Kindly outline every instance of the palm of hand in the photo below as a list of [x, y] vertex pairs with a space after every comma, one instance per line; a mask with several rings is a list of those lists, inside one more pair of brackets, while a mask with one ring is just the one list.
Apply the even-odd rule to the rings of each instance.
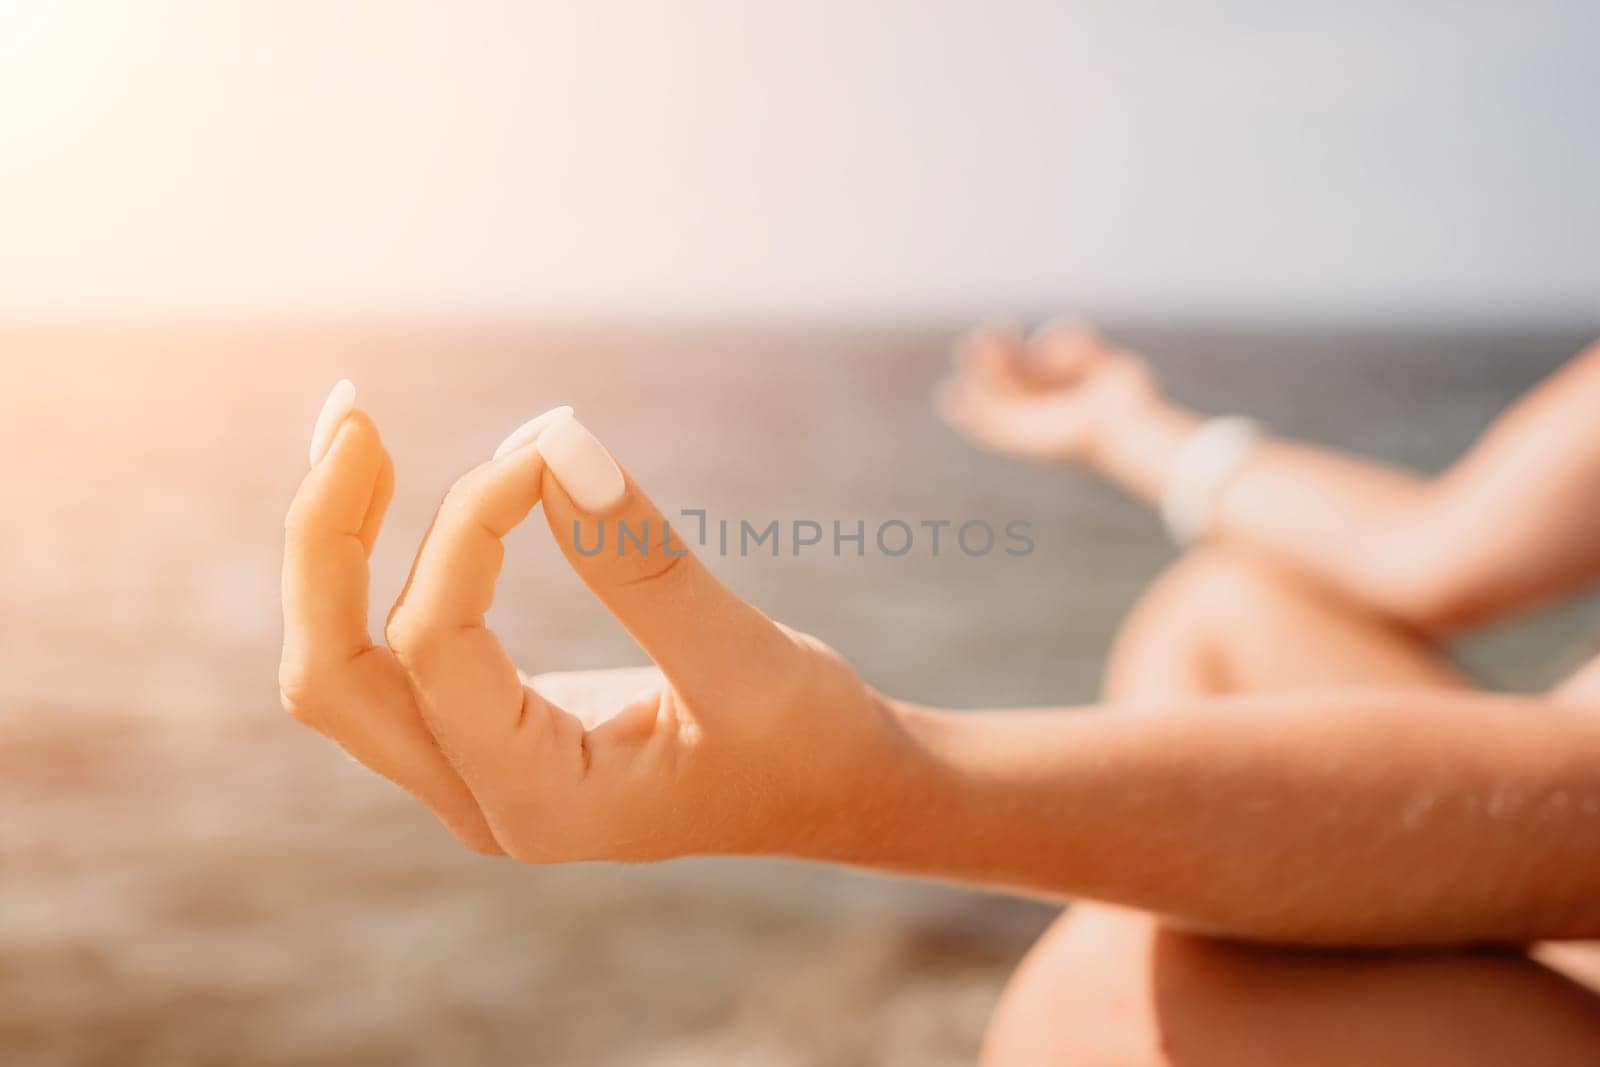
[[1153, 395], [1155, 386], [1143, 362], [1131, 354], [1109, 347], [1086, 330], [1059, 327], [1026, 346], [1014, 334], [992, 331], [973, 336], [960, 351], [956, 372], [941, 388], [938, 407], [945, 420], [976, 444], [995, 451], [1039, 461], [1080, 461], [1088, 458], [1100, 439], [1117, 421]]

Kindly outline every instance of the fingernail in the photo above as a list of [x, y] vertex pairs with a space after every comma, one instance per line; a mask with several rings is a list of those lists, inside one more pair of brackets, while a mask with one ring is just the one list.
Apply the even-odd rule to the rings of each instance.
[[314, 425], [309, 452], [310, 466], [315, 467], [327, 452], [341, 423], [353, 411], [356, 394], [355, 386], [347, 379], [340, 379], [332, 388], [325, 401]]
[[496, 459], [533, 441], [549, 425], [560, 418], [573, 416], [572, 406], [562, 405], [549, 410], [523, 423], [502, 441], [495, 450], [492, 458]]
[[570, 415], [553, 422], [539, 434], [536, 445], [554, 476], [579, 508], [589, 513], [602, 513], [616, 506], [625, 495], [625, 483], [620, 469], [604, 446], [580, 423]]

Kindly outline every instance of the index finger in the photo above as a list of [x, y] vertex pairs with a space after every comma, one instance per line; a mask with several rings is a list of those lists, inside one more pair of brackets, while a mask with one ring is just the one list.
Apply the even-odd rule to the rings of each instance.
[[419, 551], [410, 577], [385, 627], [388, 642], [406, 671], [422, 715], [439, 744], [483, 802], [489, 798], [498, 765], [522, 752], [514, 740], [528, 709], [526, 702], [540, 699], [525, 690], [511, 659], [485, 621], [505, 553], [501, 538], [525, 518], [540, 499], [544, 459], [535, 447], [524, 447], [477, 467], [458, 480], [447, 494]]
[[680, 692], [692, 697], [706, 694], [705, 708], [727, 703], [723, 698], [769, 692], [779, 688], [794, 647], [784, 631], [753, 606], [724, 586], [685, 544], [662, 513], [594, 435], [573, 417], [555, 422], [537, 442], [548, 463], [543, 506], [550, 529], [570, 565]]

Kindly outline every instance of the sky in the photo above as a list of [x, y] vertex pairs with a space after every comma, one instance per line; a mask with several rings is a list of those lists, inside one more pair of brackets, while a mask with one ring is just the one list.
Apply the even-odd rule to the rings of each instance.
[[0, 315], [958, 316], [1056, 311], [1228, 318], [1591, 319], [1600, 313], [1600, 5], [1580, 2], [1442, 3], [871, 2], [333, 2], [0, 0]]

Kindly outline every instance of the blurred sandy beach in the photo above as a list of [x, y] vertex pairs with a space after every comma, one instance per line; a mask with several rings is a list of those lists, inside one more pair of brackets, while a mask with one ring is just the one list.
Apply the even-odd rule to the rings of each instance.
[[[526, 417], [571, 402], [663, 506], [752, 521], [1031, 521], [1033, 554], [707, 555], [724, 580], [773, 615], [840, 648], [872, 685], [907, 698], [955, 706], [1091, 702], [1117, 620], [1171, 555], [1149, 515], [1082, 477], [973, 453], [936, 422], [927, 402], [956, 326], [584, 326], [0, 324], [0, 483], [7, 489], [0, 532], [0, 1061], [9, 1064], [410, 1063], [928, 1065], [969, 1063], [1000, 985], [1053, 906], [792, 863], [698, 859], [651, 867], [526, 868], [467, 855], [419, 807], [280, 713], [275, 690], [281, 514], [303, 470], [312, 417], [334, 378], [352, 377], [396, 456], [399, 493], [374, 559], [374, 617], [381, 619], [440, 494]], [[1145, 351], [1176, 395], [1207, 410], [1250, 413], [1286, 433], [1433, 470], [1459, 452], [1503, 405], [1574, 353], [1600, 326], [1542, 330], [1204, 329], [1110, 324], [1112, 334]], [[493, 622], [528, 672], [640, 662], [640, 655], [559, 561], [537, 521], [513, 536]], [[1600, 628], [1600, 602], [1589, 598], [1467, 641], [1460, 656], [1499, 687], [1536, 688], [1567, 668]]]

